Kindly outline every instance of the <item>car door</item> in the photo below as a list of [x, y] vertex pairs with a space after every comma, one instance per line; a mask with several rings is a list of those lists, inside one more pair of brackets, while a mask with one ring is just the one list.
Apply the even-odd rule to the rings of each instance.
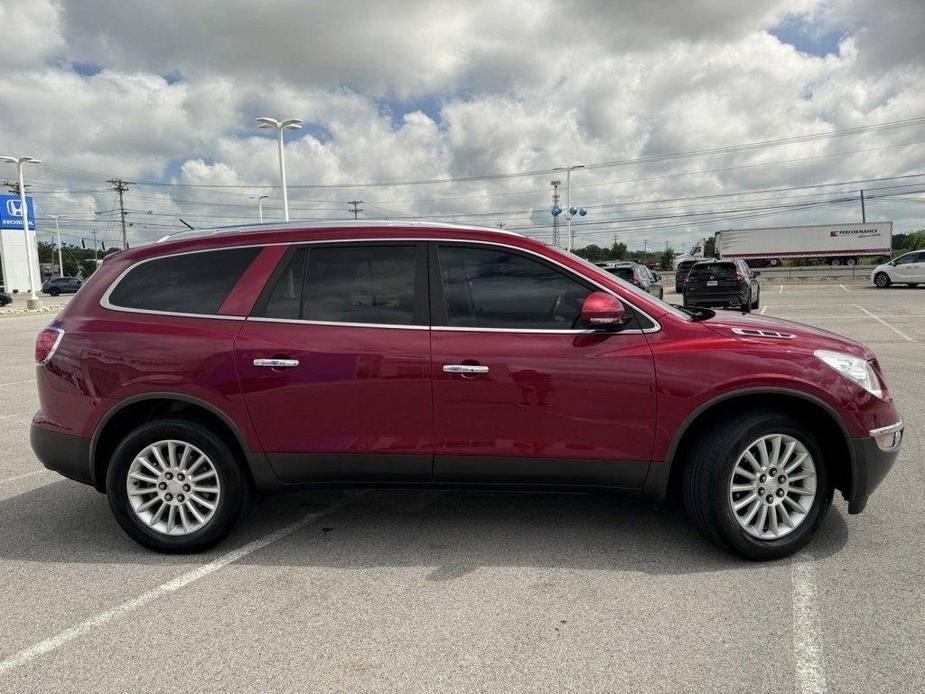
[[433, 425], [427, 295], [426, 248], [423, 243], [366, 243], [309, 244], [290, 249], [269, 281], [235, 341], [235, 357], [244, 399], [261, 444], [276, 474], [285, 482], [427, 480], [432, 477]]
[[917, 266], [921, 264], [918, 261], [920, 256], [920, 252], [911, 252], [899, 257], [893, 262], [894, 266], [890, 273], [892, 281], [898, 283], [903, 283], [917, 281]]
[[912, 282], [925, 282], [925, 251], [919, 251], [915, 253], [914, 260], [909, 266], [910, 278]]
[[635, 312], [631, 322], [618, 332], [590, 331], [578, 323], [584, 297], [599, 288], [555, 263], [526, 252], [500, 246], [457, 243], [434, 243], [431, 248], [432, 373], [434, 381], [435, 479], [443, 481], [590, 484], [637, 487], [645, 480], [653, 446], [656, 396], [653, 358], [641, 328], [657, 329], [655, 322]]

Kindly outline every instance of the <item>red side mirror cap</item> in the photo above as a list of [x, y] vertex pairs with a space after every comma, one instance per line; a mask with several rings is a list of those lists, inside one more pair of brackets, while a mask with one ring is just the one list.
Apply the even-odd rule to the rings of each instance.
[[581, 316], [582, 322], [595, 327], [617, 326], [627, 321], [628, 316], [622, 302], [611, 294], [601, 291], [596, 291], [589, 294], [582, 305]]

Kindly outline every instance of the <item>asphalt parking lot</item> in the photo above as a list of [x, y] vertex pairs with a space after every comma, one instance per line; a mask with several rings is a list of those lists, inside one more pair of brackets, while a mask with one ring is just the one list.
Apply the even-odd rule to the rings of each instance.
[[207, 554], [177, 558], [153, 554], [132, 543], [118, 527], [102, 494], [41, 469], [28, 444], [28, 424], [36, 405], [32, 340], [51, 314], [0, 318], [0, 578], [0, 690], [5, 692], [64, 691], [392, 691], [899, 692], [925, 689], [925, 491], [921, 441], [925, 418], [925, 288], [877, 290], [862, 283], [797, 285], [763, 282], [761, 312], [823, 327], [867, 343], [878, 355], [907, 426], [902, 457], [861, 516], [849, 516], [838, 498], [809, 551], [792, 560], [757, 565], [733, 558], [704, 541], [676, 507], [659, 510], [612, 496], [438, 492], [301, 492], [264, 500], [228, 541]]

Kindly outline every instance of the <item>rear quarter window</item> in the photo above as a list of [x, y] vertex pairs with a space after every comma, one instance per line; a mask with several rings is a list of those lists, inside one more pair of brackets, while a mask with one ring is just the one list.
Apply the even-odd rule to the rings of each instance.
[[112, 307], [148, 311], [196, 314], [216, 314], [233, 287], [261, 249], [256, 247], [187, 253], [142, 262], [130, 269], [109, 292], [108, 302]]

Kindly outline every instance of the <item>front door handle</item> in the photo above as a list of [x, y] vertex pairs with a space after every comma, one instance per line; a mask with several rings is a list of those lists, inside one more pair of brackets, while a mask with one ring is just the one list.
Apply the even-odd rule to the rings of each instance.
[[489, 367], [482, 365], [460, 364], [448, 364], [443, 366], [443, 372], [451, 374], [484, 374], [489, 372]]
[[295, 359], [279, 358], [258, 358], [253, 360], [253, 365], [257, 367], [267, 367], [276, 369], [281, 368], [291, 368], [299, 366], [299, 360]]

